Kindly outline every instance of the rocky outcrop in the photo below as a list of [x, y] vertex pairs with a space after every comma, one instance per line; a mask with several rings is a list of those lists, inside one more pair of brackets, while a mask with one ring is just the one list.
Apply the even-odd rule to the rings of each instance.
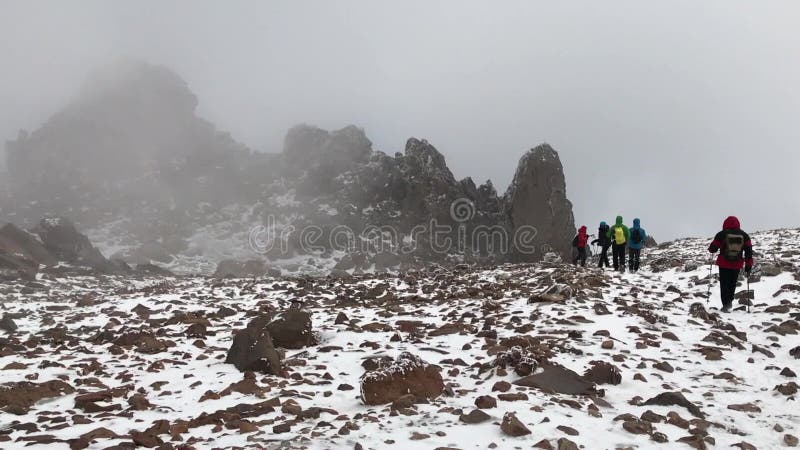
[[[79, 97], [31, 134], [25, 131], [6, 145], [10, 198], [0, 197], [0, 211], [12, 211], [18, 224], [30, 228], [43, 215], [67, 216], [81, 228], [113, 241], [114, 255], [133, 265], [157, 262], [173, 266], [211, 260], [200, 269], [210, 274], [221, 260], [267, 259], [270, 266], [286, 264], [294, 270], [380, 271], [458, 262], [485, 264], [539, 260], [551, 248], [566, 258], [575, 228], [561, 164], [555, 150], [545, 143], [523, 156], [507, 194], [499, 196], [490, 180], [479, 186], [471, 179], [456, 180], [443, 155], [426, 139], [408, 138], [404, 152], [390, 155], [374, 149], [364, 130], [351, 125], [331, 132], [309, 125], [298, 125], [287, 132], [282, 151], [271, 153], [252, 152], [195, 114], [198, 100], [181, 77], [165, 67], [127, 62], [96, 72]], [[224, 265], [216, 276], [254, 275], [255, 268]], [[273, 234], [252, 232], [260, 225]]]
[[43, 218], [33, 231], [39, 236], [45, 249], [58, 260], [81, 266], [88, 266], [100, 271], [109, 272], [114, 271], [114, 266], [92, 245], [87, 236], [79, 233], [72, 222], [62, 217]]
[[571, 202], [566, 198], [566, 183], [562, 165], [556, 151], [549, 144], [542, 144], [529, 151], [521, 159], [511, 184], [505, 195], [505, 207], [511, 229], [518, 230], [529, 227], [533, 232], [533, 236], [529, 244], [533, 251], [525, 252], [518, 249], [512, 253], [512, 260], [517, 262], [541, 261], [543, 254], [553, 250], [566, 260], [570, 260], [571, 250], [570, 243], [576, 232]]

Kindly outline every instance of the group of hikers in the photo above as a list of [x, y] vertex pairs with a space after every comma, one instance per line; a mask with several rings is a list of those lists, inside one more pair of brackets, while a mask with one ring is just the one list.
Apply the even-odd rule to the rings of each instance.
[[[598, 265], [601, 269], [609, 266], [608, 249], [612, 248], [614, 270], [624, 272], [626, 264], [625, 259], [625, 250], [628, 249], [628, 269], [632, 272], [638, 271], [640, 266], [641, 252], [647, 237], [645, 230], [641, 227], [639, 218], [635, 218], [631, 227], [624, 225], [622, 216], [617, 216], [615, 224], [609, 227], [605, 222], [600, 222], [597, 238], [590, 242], [586, 226], [581, 226], [572, 243], [575, 249], [573, 263], [585, 266], [587, 257], [587, 248], [589, 244], [593, 245], [598, 244], [601, 248]], [[716, 263], [719, 269], [720, 295], [722, 303], [722, 311], [727, 313], [731, 310], [740, 273], [743, 267], [748, 280], [754, 264], [752, 242], [748, 234], [742, 230], [738, 217], [730, 216], [723, 221], [722, 230], [717, 233], [707, 249], [712, 255], [718, 252]]]
[[612, 249], [613, 270], [624, 272], [626, 265], [626, 248], [628, 252], [628, 269], [632, 272], [638, 271], [640, 266], [641, 252], [647, 237], [646, 231], [641, 227], [639, 218], [635, 218], [631, 227], [624, 225], [622, 216], [617, 216], [614, 226], [610, 226], [604, 221], [600, 222], [597, 238], [589, 242], [589, 237], [593, 236], [587, 235], [587, 229], [585, 225], [580, 227], [577, 234], [574, 238], [572, 244], [575, 249], [573, 263], [577, 265], [586, 266], [588, 244], [601, 246], [598, 264], [599, 268], [610, 267], [607, 250]]

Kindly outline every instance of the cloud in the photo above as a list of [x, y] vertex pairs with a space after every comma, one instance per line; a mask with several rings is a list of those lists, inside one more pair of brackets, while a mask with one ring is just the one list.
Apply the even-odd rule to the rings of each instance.
[[96, 67], [121, 58], [138, 58], [172, 67], [185, 78], [200, 100], [199, 113], [254, 149], [278, 151], [287, 128], [302, 121], [333, 129], [352, 123], [364, 127], [378, 150], [401, 151], [408, 136], [424, 137], [439, 148], [458, 177], [490, 178], [502, 190], [510, 180], [522, 152], [547, 140], [561, 153], [577, 221], [592, 226], [615, 215], [638, 216], [656, 239], [712, 234], [726, 215], [738, 214], [747, 229], [800, 225], [800, 200], [792, 194], [795, 171], [799, 166], [800, 116], [800, 40], [796, 39], [797, 2], [683, 1], [656, 4], [650, 2], [418, 1], [391, 3], [368, 1], [329, 2], [325, 1], [176, 1], [98, 2], [3, 1], [0, 25], [0, 138], [14, 138], [19, 128], [34, 129], [76, 94], [86, 75]]

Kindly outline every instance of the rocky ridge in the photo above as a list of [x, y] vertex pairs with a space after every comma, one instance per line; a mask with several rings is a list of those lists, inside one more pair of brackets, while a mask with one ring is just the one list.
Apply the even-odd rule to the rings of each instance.
[[[571, 203], [567, 200], [565, 177], [556, 151], [545, 143], [522, 156], [512, 184], [504, 195], [499, 195], [490, 181], [478, 186], [470, 177], [458, 181], [448, 168], [443, 155], [425, 139], [409, 138], [402, 153], [391, 155], [375, 150], [363, 130], [353, 126], [329, 132], [310, 125], [299, 125], [288, 131], [281, 151], [265, 153], [251, 151], [195, 114], [198, 100], [178, 74], [160, 66], [128, 62], [100, 70], [89, 79], [81, 95], [34, 132], [23, 131], [6, 146], [9, 179], [0, 198], [0, 211], [20, 228], [31, 228], [42, 216], [64, 216], [75, 222], [106, 255], [132, 264], [153, 263], [186, 272], [211, 274], [222, 260], [260, 260], [289, 272], [323, 273], [398, 270], [430, 264], [528, 262], [541, 260], [548, 250], [569, 257], [569, 242], [575, 230]], [[519, 229], [527, 230], [524, 251], [517, 251], [512, 241]], [[432, 237], [433, 227], [450, 227], [437, 241]], [[253, 232], [263, 226], [279, 240]], [[312, 243], [300, 230], [314, 230]], [[470, 238], [482, 229], [485, 239]], [[345, 227], [351, 234], [336, 234]], [[506, 238], [498, 242], [496, 231]]]

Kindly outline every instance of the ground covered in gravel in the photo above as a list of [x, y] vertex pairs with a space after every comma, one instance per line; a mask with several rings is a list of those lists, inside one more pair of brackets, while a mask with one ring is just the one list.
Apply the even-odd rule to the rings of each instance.
[[[329, 278], [257, 279], [70, 277], [45, 276], [41, 280], [0, 285], [2, 317], [0, 328], [0, 448], [126, 448], [136, 446], [171, 448], [498, 448], [775, 448], [796, 445], [800, 426], [796, 372], [800, 371], [800, 233], [795, 229], [753, 234], [760, 269], [754, 275], [755, 301], [726, 315], [717, 311], [719, 299], [702, 240], [681, 240], [646, 253], [642, 272], [622, 275], [556, 264], [514, 265], [488, 269], [464, 267], [430, 272]], [[226, 362], [232, 345], [239, 346], [240, 369]], [[246, 359], [263, 350], [256, 362]]]

